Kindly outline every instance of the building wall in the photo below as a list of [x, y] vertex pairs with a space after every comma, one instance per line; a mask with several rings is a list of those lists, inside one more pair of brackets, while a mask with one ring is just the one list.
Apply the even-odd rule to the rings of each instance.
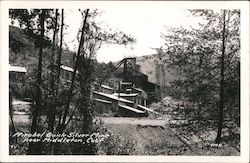
[[121, 97], [130, 101], [133, 101], [135, 104], [137, 100], [137, 96], [121, 96]]
[[10, 71], [9, 74], [9, 80], [13, 82], [22, 81], [25, 75], [25, 73], [19, 72], [14, 72]]
[[113, 94], [115, 92], [113, 90], [101, 87], [101, 92], [109, 94]]
[[122, 117], [143, 117], [147, 116], [146, 112], [145, 114], [133, 112], [133, 111], [125, 109], [121, 107], [119, 107], [119, 116]]
[[60, 70], [61, 72], [60, 73], [62, 78], [66, 80], [71, 80], [72, 78], [72, 72], [71, 71], [67, 71], [67, 70], [62, 69]]
[[9, 73], [9, 89], [11, 92], [13, 96], [13, 97], [18, 98], [24, 98], [28, 97], [28, 95], [26, 89], [26, 83], [24, 79], [25, 77], [25, 73], [21, 72], [17, 72], [11, 71]]
[[95, 101], [95, 109], [94, 109], [97, 115], [102, 116], [114, 116], [116, 113], [117, 112], [116, 109], [115, 109], [113, 104], [110, 104], [101, 102]]

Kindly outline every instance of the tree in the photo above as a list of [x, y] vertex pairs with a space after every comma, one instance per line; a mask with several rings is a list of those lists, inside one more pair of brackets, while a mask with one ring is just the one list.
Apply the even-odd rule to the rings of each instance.
[[60, 40], [59, 51], [57, 59], [57, 80], [59, 83], [60, 71], [61, 61], [62, 51], [63, 37], [64, 20], [64, 9], [62, 9], [61, 12], [61, 25], [60, 36]]
[[[96, 16], [98, 16], [98, 10], [94, 10], [89, 13], [89, 18], [86, 24], [88, 28], [84, 32], [84, 36], [86, 40], [80, 50], [81, 54], [79, 60], [79, 66], [77, 67], [79, 71], [78, 79], [79, 83], [79, 90], [77, 110], [79, 116], [82, 121], [79, 125], [80, 130], [85, 133], [91, 133], [95, 132], [92, 126], [93, 126], [92, 122], [93, 118], [93, 104], [92, 99], [93, 85], [96, 78], [96, 71], [95, 73], [96, 68], [95, 59], [97, 50], [101, 47], [102, 43], [125, 44], [125, 45], [134, 41], [133, 37], [127, 35], [122, 32], [112, 31], [113, 30], [107, 31], [99, 26], [95, 20]], [[95, 153], [95, 146], [91, 144], [81, 144], [83, 154], [91, 154]], [[87, 13], [82, 12], [83, 17]], [[112, 68], [112, 64], [109, 64], [109, 67]]]
[[[51, 20], [52, 16], [51, 15], [53, 11], [49, 9], [33, 9], [29, 10], [25, 9], [12, 9], [8, 12], [10, 13], [10, 18], [13, 20], [17, 20], [22, 28], [24, 29], [26, 34], [35, 41], [35, 47], [38, 48], [38, 60], [36, 74], [36, 81], [35, 85], [36, 89], [35, 90], [33, 99], [34, 107], [32, 111], [32, 122], [30, 132], [33, 133], [42, 129], [39, 126], [39, 117], [44, 109], [43, 108], [44, 105], [42, 89], [43, 80], [42, 76], [43, 70], [43, 57], [44, 49], [50, 45], [50, 43], [49, 38], [45, 35], [51, 27]], [[29, 154], [41, 154], [42, 150], [41, 143], [39, 142], [37, 143], [29, 143], [28, 155]]]
[[86, 12], [85, 17], [83, 21], [82, 31], [80, 40], [77, 54], [74, 68], [74, 72], [73, 73], [71, 82], [70, 87], [68, 98], [66, 104], [64, 111], [64, 113], [62, 119], [62, 120], [59, 125], [58, 131], [61, 132], [65, 129], [67, 122], [66, 124], [66, 119], [68, 115], [68, 114], [71, 100], [73, 96], [73, 93], [74, 87], [76, 76], [77, 68], [79, 63], [81, 51], [81, 47], [82, 47], [85, 40], [84, 39], [84, 31], [86, 27], [86, 23], [88, 15], [89, 9], [87, 9]]
[[155, 49], [157, 54], [157, 60], [155, 60], [156, 70], [156, 80], [157, 84], [159, 84], [161, 88], [161, 95], [162, 97], [165, 93], [166, 82], [165, 75], [165, 70], [166, 72], [164, 61], [167, 59], [163, 57], [165, 56], [165, 55], [163, 51], [162, 47]]
[[[13, 106], [12, 102], [13, 100], [12, 91], [10, 87], [9, 96], [9, 115], [11, 122], [11, 130], [10, 130], [12, 134], [16, 132], [16, 130], [13, 118]], [[10, 137], [10, 140], [13, 139], [11, 135]], [[15, 138], [16, 143], [17, 142], [17, 138]]]
[[[116, 32], [112, 33], [106, 31], [95, 22], [95, 17], [99, 14], [97, 10], [90, 11], [88, 9], [84, 11], [81, 11], [83, 19], [83, 23], [82, 28], [79, 33], [80, 33], [80, 37], [78, 51], [75, 57], [74, 71], [72, 77], [66, 104], [64, 108], [64, 111], [62, 116], [59, 115], [59, 119], [58, 132], [63, 132], [66, 128], [68, 124], [74, 125], [76, 130], [80, 132], [86, 133], [90, 133], [94, 132], [92, 127], [93, 111], [93, 105], [91, 97], [93, 84], [96, 79], [96, 72], [95, 72], [97, 64], [95, 59], [96, 51], [100, 48], [102, 43], [110, 43], [125, 44], [129, 42], [133, 41], [133, 39], [121, 32]], [[87, 154], [95, 154], [95, 148], [94, 144], [83, 144], [79, 143], [75, 146], [79, 149], [75, 151], [76, 153]], [[78, 122], [76, 121], [72, 122], [72, 117], [74, 116], [81, 120]]]
[[[118, 32], [110, 30], [108, 32], [100, 27], [95, 21], [95, 17], [99, 15], [98, 11], [94, 10], [90, 13], [88, 9], [82, 13], [83, 19], [83, 26], [80, 31], [81, 35], [80, 37], [78, 51], [75, 60], [74, 71], [72, 77], [68, 98], [62, 118], [59, 117], [59, 120], [61, 120], [58, 131], [62, 132], [71, 119], [66, 122], [66, 118], [68, 117], [70, 105], [72, 99], [75, 94], [73, 94], [75, 87], [76, 82], [80, 82], [79, 83], [79, 87], [80, 93], [79, 98], [82, 98], [79, 103], [78, 108], [81, 104], [86, 106], [83, 108], [90, 108], [90, 101], [91, 91], [92, 84], [95, 79], [95, 69], [96, 71], [95, 59], [96, 51], [101, 47], [102, 43], [121, 44], [126, 44], [130, 42], [135, 42], [134, 38], [131, 37], [122, 32]], [[90, 116], [90, 112], [84, 110], [84, 113], [79, 112], [79, 108], [78, 113], [82, 114], [82, 118], [86, 115]], [[92, 120], [85, 117], [85, 124]], [[79, 79], [76, 81], [76, 75]], [[86, 125], [84, 128], [88, 128]], [[78, 70], [79, 74], [76, 73]], [[87, 20], [88, 17], [88, 22]]]
[[[173, 87], [181, 88], [183, 90], [182, 99], [193, 103], [196, 114], [194, 118], [200, 123], [213, 118], [217, 123], [218, 134], [216, 139], [216, 143], [220, 143], [221, 131], [223, 127], [223, 116], [228, 115], [228, 110], [238, 110], [239, 108], [239, 66], [239, 51], [240, 47], [239, 30], [239, 22], [240, 14], [238, 10], [215, 11], [211, 10], [191, 10], [191, 14], [194, 16], [199, 16], [204, 18], [202, 23], [200, 23], [200, 29], [193, 29], [175, 28], [169, 29], [168, 34], [163, 34], [162, 37], [167, 41], [163, 49], [164, 54], [168, 56], [165, 62], [168, 68], [176, 70], [180, 75], [179, 79], [172, 83]], [[230, 92], [235, 92], [236, 97], [232, 97]], [[233, 117], [229, 117], [233, 122]], [[218, 117], [217, 121], [214, 117]], [[232, 105], [235, 108], [231, 108]]]
[[225, 19], [226, 12], [224, 9], [223, 14], [223, 22], [222, 39], [222, 44], [221, 61], [221, 67], [220, 84], [220, 104], [219, 108], [218, 125], [218, 129], [217, 136], [215, 142], [219, 144], [221, 141], [221, 135], [223, 122], [223, 118], [224, 102], [224, 97], [225, 99], [224, 92], [224, 71], [225, 63], [224, 65], [225, 51], [225, 28], [226, 24]]
[[[59, 14], [57, 9], [46, 10], [33, 9], [31, 10], [11, 10], [10, 18], [20, 21], [20, 25], [27, 30], [30, 35], [35, 41], [35, 47], [38, 48], [38, 62], [34, 84], [36, 89], [32, 90], [34, 107], [32, 110], [32, 118], [31, 133], [48, 131], [54, 133], [61, 133], [66, 130], [83, 132], [89, 133], [93, 132], [92, 125], [93, 111], [91, 95], [93, 83], [96, 79], [96, 71], [97, 62], [95, 56], [97, 50], [101, 47], [102, 43], [125, 44], [135, 41], [132, 37], [125, 34], [124, 33], [111, 30], [104, 30], [99, 24], [95, 22], [95, 17], [99, 15], [98, 10], [89, 11], [89, 9], [81, 12], [83, 17], [82, 27], [79, 31], [80, 37], [78, 51], [76, 57], [73, 59], [74, 71], [69, 85], [65, 84], [60, 78], [60, 71], [61, 63], [65, 62], [62, 55], [62, 50], [64, 21], [63, 15], [64, 11], [61, 12], [61, 24], [59, 50], [57, 51], [58, 46], [56, 41], [56, 37], [58, 30], [58, 18]], [[61, 152], [66, 152], [61, 150], [62, 145], [51, 143], [48, 144], [39, 142], [40, 143], [29, 143], [28, 154], [41, 154], [45, 153], [56, 154], [61, 154]], [[95, 148], [93, 144], [91, 144], [85, 148], [80, 144], [78, 144], [80, 152], [74, 146], [70, 147], [68, 153], [94, 154]], [[47, 36], [51, 29], [53, 33], [53, 37], [51, 39]], [[73, 120], [73, 117], [80, 118], [80, 121]], [[67, 128], [67, 124], [72, 127]]]
[[[41, 107], [42, 105], [40, 99], [41, 101], [41, 96], [42, 96], [41, 92], [42, 78], [42, 67], [43, 49], [43, 42], [45, 28], [44, 30], [45, 15], [45, 12], [46, 11], [42, 10], [39, 16], [40, 22], [40, 29], [41, 31], [39, 40], [40, 44], [39, 52], [38, 54], [39, 58], [38, 63], [37, 83], [37, 90], [35, 99], [36, 105], [33, 114], [32, 122], [31, 127], [31, 133], [34, 133], [37, 129], [37, 122], [39, 114], [42, 108]], [[35, 146], [37, 146], [37, 145], [33, 143], [30, 143], [29, 145], [28, 154], [40, 154], [41, 152], [41, 148]]]
[[56, 73], [55, 72], [55, 60], [54, 62], [56, 51], [56, 38], [58, 30], [57, 27], [58, 29], [57, 21], [58, 23], [58, 10], [57, 8], [55, 13], [54, 28], [53, 35], [52, 46], [52, 50], [50, 64], [50, 97], [51, 97], [49, 101], [50, 101], [48, 105], [48, 112], [50, 112], [49, 116], [48, 129], [49, 131], [53, 132], [55, 119], [55, 115], [56, 109], [55, 102], [57, 97], [56, 93], [55, 82]]

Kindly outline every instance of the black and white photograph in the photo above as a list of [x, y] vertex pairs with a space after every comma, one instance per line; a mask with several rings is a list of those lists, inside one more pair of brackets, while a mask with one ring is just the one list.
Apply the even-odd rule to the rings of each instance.
[[81, 5], [77, 7], [61, 6], [42, 7], [34, 6], [8, 8], [7, 24], [8, 28], [8, 64], [6, 70], [8, 69], [8, 108], [0, 108], [8, 111], [8, 149], [9, 156], [53, 155], [138, 156], [242, 156], [242, 125], [241, 116], [249, 107], [241, 104], [242, 55], [250, 55], [242, 53], [242, 20], [242, 11], [239, 7], [194, 8], [172, 7], [163, 2], [123, 2], [117, 3], [107, 2], [103, 5]]

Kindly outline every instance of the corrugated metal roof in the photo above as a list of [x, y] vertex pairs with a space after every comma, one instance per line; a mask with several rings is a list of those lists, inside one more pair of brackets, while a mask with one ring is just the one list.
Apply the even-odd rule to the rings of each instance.
[[[120, 96], [125, 97], [133, 97], [138, 95], [138, 93], [134, 93], [128, 94], [124, 93], [120, 93]], [[114, 93], [113, 95], [118, 96], [118, 93]]]
[[112, 90], [114, 89], [110, 87], [105, 85], [101, 85], [101, 87], [107, 89]]
[[121, 82], [122, 85], [132, 85], [132, 83], [130, 82]]
[[113, 99], [113, 100], [117, 100], [123, 102], [130, 103], [134, 103], [134, 102], [127, 100], [123, 98], [119, 98], [116, 96], [112, 94], [109, 94], [101, 92], [94, 91], [94, 93], [107, 97]]
[[27, 71], [25, 67], [17, 66], [15, 66], [9, 65], [9, 71], [14, 72], [21, 72], [26, 73]]
[[157, 114], [159, 114], [159, 113], [154, 111], [151, 109], [141, 105], [136, 105], [139, 107], [150, 112]]
[[73, 72], [75, 70], [73, 68], [62, 65], [60, 67], [64, 70], [70, 71]]
[[137, 113], [146, 113], [142, 111], [128, 106], [124, 105], [119, 105], [119, 107], [126, 108], [124, 109], [130, 110]]
[[104, 103], [112, 104], [112, 102], [110, 101], [99, 99], [93, 99], [96, 101]]
[[134, 87], [131, 88], [140, 92], [146, 92], [142, 90], [142, 89]]
[[[73, 68], [62, 65], [61, 66], [60, 65], [61, 69], [72, 72], [74, 72], [74, 69]], [[76, 71], [77, 73], [79, 72], [77, 71]]]

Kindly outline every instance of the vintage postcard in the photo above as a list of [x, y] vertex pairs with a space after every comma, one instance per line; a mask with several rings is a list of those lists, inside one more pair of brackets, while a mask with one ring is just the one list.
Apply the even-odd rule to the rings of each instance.
[[99, 162], [247, 162], [249, 158], [249, 2], [210, 1], [206, 2], [188, 1], [71, 1], [1, 1], [1, 151], [1, 161], [22, 161]]

